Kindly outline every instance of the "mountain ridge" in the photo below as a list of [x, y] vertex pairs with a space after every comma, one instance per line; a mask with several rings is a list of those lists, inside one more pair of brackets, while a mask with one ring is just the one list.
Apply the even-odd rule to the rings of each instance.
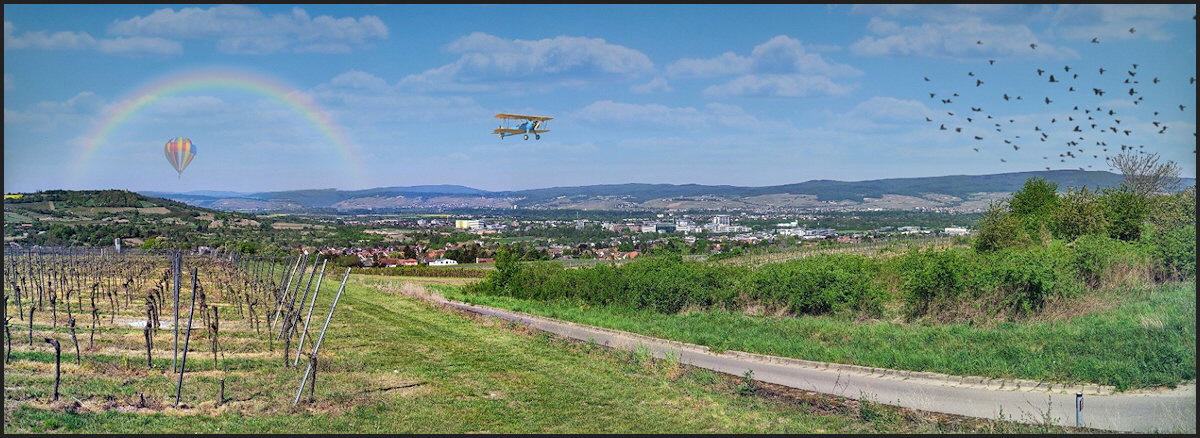
[[[1060, 191], [1085, 187], [1096, 189], [1116, 186], [1124, 179], [1121, 175], [1104, 171], [1050, 170], [978, 175], [894, 178], [858, 181], [812, 180], [800, 183], [756, 187], [721, 185], [647, 183], [604, 184], [501, 191], [489, 191], [458, 185], [391, 186], [357, 190], [313, 189], [248, 193], [203, 191], [186, 193], [148, 192], [144, 194], [199, 206], [224, 210], [270, 212], [294, 212], [308, 210], [343, 212], [375, 212], [393, 210], [514, 209], [644, 210], [652, 211], [667, 210], [867, 210], [891, 209], [902, 210], [942, 210], [952, 212], [977, 212], [985, 210], [990, 203], [1020, 189], [1028, 179], [1038, 177], [1057, 184]], [[1195, 178], [1181, 178], [1184, 187], [1195, 185]], [[216, 197], [205, 193], [220, 193]]]

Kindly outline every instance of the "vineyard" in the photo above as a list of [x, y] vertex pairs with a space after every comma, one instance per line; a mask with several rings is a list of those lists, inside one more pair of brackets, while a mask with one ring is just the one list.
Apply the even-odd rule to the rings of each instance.
[[140, 412], [170, 410], [193, 413], [197, 408], [212, 409], [237, 401], [245, 409], [266, 409], [271, 405], [289, 406], [315, 403], [317, 370], [328, 370], [319, 350], [349, 273], [338, 276], [341, 286], [326, 278], [324, 262], [307, 254], [286, 260], [227, 255], [223, 257], [192, 255], [176, 251], [130, 251], [36, 248], [6, 250], [4, 259], [5, 317], [5, 417], [22, 406], [52, 410]]

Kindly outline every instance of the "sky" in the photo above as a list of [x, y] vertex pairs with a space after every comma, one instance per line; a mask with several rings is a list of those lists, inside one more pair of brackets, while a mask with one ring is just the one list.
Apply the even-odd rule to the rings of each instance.
[[[1196, 5], [577, 5], [4, 5], [4, 192], [13, 194], [47, 190], [218, 191], [255, 192], [330, 188], [342, 190], [448, 184], [493, 191], [631, 183], [772, 186], [818, 180], [850, 181], [955, 175], [980, 175], [1053, 169], [1114, 170], [1105, 159], [1120, 153], [1157, 154], [1162, 163], [1175, 162], [1185, 178], [1196, 176]], [[540, 140], [493, 136], [498, 112], [551, 117]], [[171, 164], [163, 147], [178, 136], [190, 139], [196, 152], [182, 173]]]

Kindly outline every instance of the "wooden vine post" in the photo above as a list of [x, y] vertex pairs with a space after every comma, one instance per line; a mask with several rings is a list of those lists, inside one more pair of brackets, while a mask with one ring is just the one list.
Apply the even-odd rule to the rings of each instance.
[[59, 391], [61, 371], [61, 350], [59, 341], [52, 338], [45, 338], [45, 341], [53, 346], [55, 350], [55, 370], [53, 396], [52, 401], [57, 401], [59, 398]]
[[81, 361], [80, 348], [77, 340], [76, 329], [76, 320], [73, 316], [68, 319], [68, 325], [71, 338], [75, 348], [76, 354], [76, 364], [81, 366]]

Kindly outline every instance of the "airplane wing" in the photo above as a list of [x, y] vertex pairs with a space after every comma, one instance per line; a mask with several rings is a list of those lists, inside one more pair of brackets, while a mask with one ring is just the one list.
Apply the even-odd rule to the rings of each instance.
[[493, 131], [492, 135], [493, 134], [506, 134], [511, 135], [524, 133], [524, 130], [508, 128], [498, 128]]
[[551, 131], [549, 130], [535, 130], [533, 131], [535, 134], [539, 134]]
[[500, 119], [517, 119], [543, 121], [551, 120], [553, 117], [533, 116], [502, 113], [501, 113], [495, 115], [495, 118]]

